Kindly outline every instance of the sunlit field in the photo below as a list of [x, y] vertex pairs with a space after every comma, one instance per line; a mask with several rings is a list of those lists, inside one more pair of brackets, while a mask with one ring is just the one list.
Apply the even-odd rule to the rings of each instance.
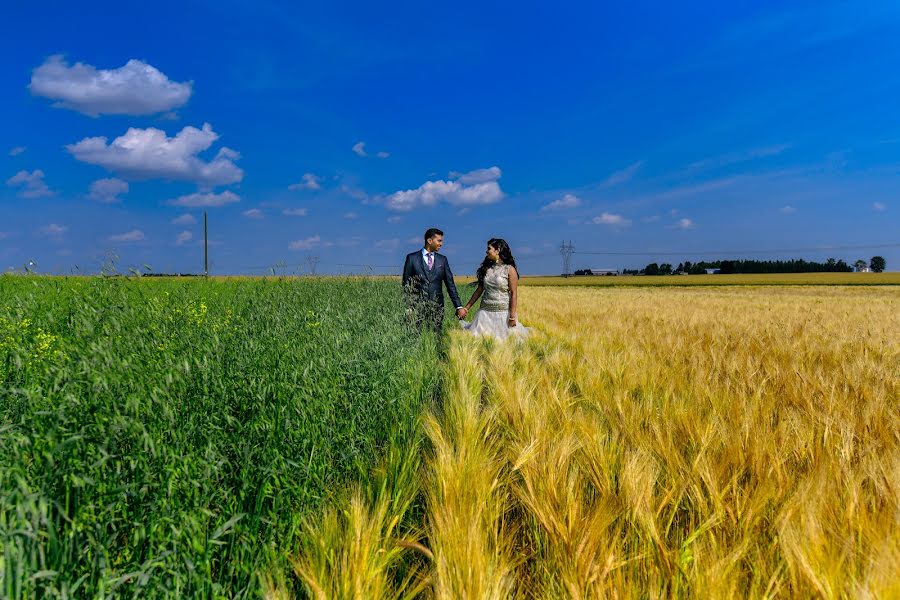
[[572, 286], [684, 286], [759, 285], [867, 285], [900, 285], [900, 272], [868, 273], [781, 273], [759, 274], [641, 276], [546, 276], [522, 277], [521, 285], [547, 286], [551, 285]]
[[[684, 289], [608, 289], [532, 287], [522, 290], [520, 316], [539, 333], [526, 343], [500, 344], [452, 334], [442, 403], [424, 412], [422, 449], [380, 471], [399, 474], [376, 488], [361, 486], [350, 509], [335, 508], [328, 518], [309, 525], [309, 542], [293, 558], [297, 580], [316, 597], [399, 597], [416, 593], [435, 598], [687, 598], [900, 597], [900, 317], [900, 288], [813, 287]], [[423, 498], [421, 514], [410, 520], [411, 497]], [[269, 596], [278, 597], [284, 589], [273, 585]]]
[[687, 598], [900, 597], [900, 302], [899, 286], [564, 287], [548, 285], [522, 286], [519, 316], [535, 333], [527, 342], [500, 343], [467, 337], [448, 314], [443, 342], [419, 333], [406, 322], [397, 280], [377, 278], [157, 279], [4, 277], [0, 281], [0, 583], [3, 597], [406, 598]]

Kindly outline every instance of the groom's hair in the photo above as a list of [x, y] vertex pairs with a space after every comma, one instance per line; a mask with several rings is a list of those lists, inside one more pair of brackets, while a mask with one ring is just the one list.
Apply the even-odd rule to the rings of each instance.
[[435, 228], [430, 228], [425, 231], [424, 238], [426, 242], [430, 239], [437, 235], [443, 236], [444, 232], [439, 229]]

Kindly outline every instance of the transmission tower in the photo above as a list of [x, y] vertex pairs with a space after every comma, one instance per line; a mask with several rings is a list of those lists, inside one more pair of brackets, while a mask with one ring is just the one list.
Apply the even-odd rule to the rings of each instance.
[[310, 270], [310, 275], [316, 275], [316, 268], [319, 261], [320, 260], [318, 256], [307, 256], [306, 260]]
[[574, 252], [574, 247], [570, 241], [566, 242], [564, 241], [560, 247], [560, 252], [563, 258], [563, 277], [568, 277], [570, 274], [570, 270], [571, 256]]

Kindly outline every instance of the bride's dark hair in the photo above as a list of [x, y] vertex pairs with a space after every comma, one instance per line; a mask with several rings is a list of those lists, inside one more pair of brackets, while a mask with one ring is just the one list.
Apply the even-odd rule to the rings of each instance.
[[[509, 246], [505, 240], [497, 238], [488, 239], [487, 245], [498, 251], [500, 262], [516, 268], [516, 263]], [[483, 285], [485, 276], [489, 268], [497, 264], [486, 257], [479, 267], [476, 274], [478, 284]]]

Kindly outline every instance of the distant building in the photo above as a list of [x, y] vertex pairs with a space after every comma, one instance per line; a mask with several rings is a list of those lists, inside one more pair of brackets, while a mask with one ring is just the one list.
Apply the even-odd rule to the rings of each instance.
[[592, 275], [614, 276], [619, 275], [619, 271], [615, 269], [590, 269], [591, 276]]
[[706, 274], [721, 274], [721, 269], [717, 268], [706, 268], [705, 270]]

